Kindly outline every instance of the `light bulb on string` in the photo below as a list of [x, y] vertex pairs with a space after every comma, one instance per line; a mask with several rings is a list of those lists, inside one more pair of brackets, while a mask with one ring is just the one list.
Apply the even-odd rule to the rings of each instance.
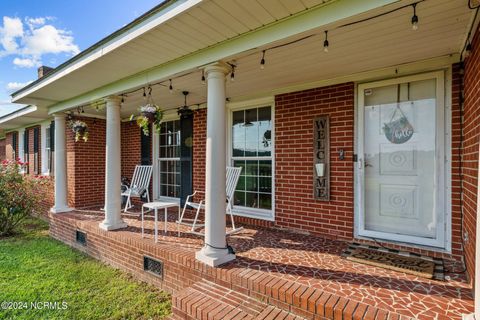
[[267, 51], [263, 50], [262, 54], [262, 58], [260, 64], [260, 69], [262, 69], [262, 71], [265, 67], [265, 52]]
[[173, 88], [172, 81], [173, 80], [169, 79], [169, 89], [170, 93], [173, 93]]
[[232, 67], [232, 70], [230, 75], [230, 79], [233, 83], [235, 80], [235, 65], [230, 66]]
[[143, 88], [143, 98], [145, 101], [146, 97], [146, 91], [144, 86]]
[[413, 3], [415, 4], [412, 4], [414, 12], [414, 13], [411, 19], [412, 29], [415, 30], [413, 31], [418, 30], [419, 19], [416, 13], [416, 9], [417, 3]]
[[204, 70], [202, 70], [202, 75], [201, 80], [202, 84], [205, 84], [206, 82]]
[[326, 30], [325, 33], [325, 39], [323, 44], [324, 52], [326, 52], [326, 54], [329, 50], [328, 32], [328, 30]]
[[472, 45], [469, 39], [468, 42], [465, 48], [465, 58], [468, 58], [471, 54], [472, 49]]

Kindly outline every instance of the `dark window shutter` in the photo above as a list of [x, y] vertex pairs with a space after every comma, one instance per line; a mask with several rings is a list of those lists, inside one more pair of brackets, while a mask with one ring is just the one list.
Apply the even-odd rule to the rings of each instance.
[[151, 135], [144, 135], [142, 130], [140, 130], [141, 140], [141, 164], [144, 165], [150, 165], [152, 164], [151, 157], [151, 146], [152, 142]]
[[50, 124], [50, 148], [52, 152], [55, 150], [55, 123], [53, 120]]
[[34, 153], [38, 153], [39, 149], [39, 129], [40, 128], [36, 127], [33, 132], [34, 136]]
[[53, 175], [54, 171], [54, 160], [55, 140], [55, 123], [53, 120], [50, 124], [50, 132], [49, 130], [50, 136], [50, 152], [48, 168], [49, 168], [50, 175]]
[[182, 207], [183, 207], [187, 196], [193, 193], [193, 119], [193, 114], [185, 114], [180, 117], [180, 130], [181, 134], [180, 157], [181, 165], [180, 163], [181, 170], [180, 174], [181, 178], [180, 193], [180, 202]]
[[[24, 133], [24, 151], [25, 155], [28, 155], [29, 151], [29, 130], [25, 130]], [[25, 160], [27, 160], [26, 158]]]
[[[24, 162], [28, 162], [30, 161], [29, 156], [29, 131], [27, 128], [24, 132]], [[25, 168], [27, 174], [31, 173], [30, 172], [30, 165], [26, 165]]]
[[34, 142], [33, 140], [34, 164], [34, 172], [35, 174], [39, 174], [40, 173], [40, 169], [39, 160], [40, 160], [39, 155], [39, 142], [40, 144], [39, 137], [39, 127], [35, 127], [33, 131], [33, 136]]
[[12, 135], [12, 147], [14, 155], [15, 160], [18, 156], [17, 154], [17, 150], [18, 140], [17, 142], [18, 137], [18, 133], [16, 132], [15, 131]]

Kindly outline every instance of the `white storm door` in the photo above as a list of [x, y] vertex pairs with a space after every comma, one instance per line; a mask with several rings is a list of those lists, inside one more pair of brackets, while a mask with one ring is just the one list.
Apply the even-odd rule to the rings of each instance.
[[359, 176], [360, 188], [360, 201], [358, 219], [358, 234], [366, 237], [439, 247], [445, 247], [445, 209], [444, 196], [445, 192], [444, 173], [444, 86], [443, 73], [435, 73], [361, 85], [359, 87], [358, 134], [359, 140], [357, 172]]

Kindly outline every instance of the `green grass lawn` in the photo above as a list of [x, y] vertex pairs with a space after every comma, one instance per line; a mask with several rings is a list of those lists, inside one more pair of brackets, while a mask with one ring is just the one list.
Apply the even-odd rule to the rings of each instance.
[[[0, 238], [0, 303], [4, 302], [21, 303], [14, 306], [23, 310], [4, 309], [5, 303], [0, 306], [0, 319], [162, 319], [170, 313], [170, 297], [153, 286], [135, 280], [126, 274], [105, 265], [55, 240], [48, 237], [48, 225], [41, 220], [30, 218], [23, 223], [21, 232], [14, 237]], [[39, 307], [44, 302], [57, 303], [57, 311]], [[33, 308], [32, 303], [41, 303], [35, 305], [38, 309]], [[14, 307], [12, 303], [6, 307]]]

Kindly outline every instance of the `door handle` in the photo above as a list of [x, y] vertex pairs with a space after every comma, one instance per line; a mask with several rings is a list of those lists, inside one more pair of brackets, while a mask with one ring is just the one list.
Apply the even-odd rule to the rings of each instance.
[[372, 167], [374, 166], [370, 164], [365, 161], [365, 167]]

